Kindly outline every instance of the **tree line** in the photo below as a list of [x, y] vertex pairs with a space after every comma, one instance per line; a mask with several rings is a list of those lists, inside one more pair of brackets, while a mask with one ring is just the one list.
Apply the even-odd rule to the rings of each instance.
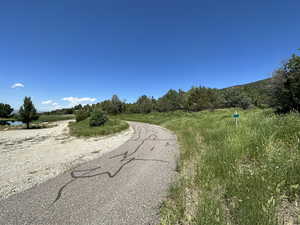
[[[237, 107], [245, 109], [252, 107], [273, 107], [279, 113], [286, 113], [292, 111], [300, 111], [300, 56], [293, 54], [279, 69], [275, 71], [272, 78], [261, 82], [255, 82], [249, 85], [245, 85], [222, 89], [215, 89], [202, 86], [194, 87], [187, 91], [170, 89], [168, 92], [158, 99], [144, 95], [140, 96], [135, 103], [127, 103], [121, 100], [117, 95], [113, 95], [111, 99], [100, 102], [95, 104], [83, 106], [80, 104], [71, 108], [58, 109], [44, 114], [72, 114], [79, 111], [89, 113], [96, 110], [102, 110], [109, 114], [132, 113], [167, 112], [182, 110], [192, 112], [204, 110], [212, 110], [220, 108]], [[20, 109], [18, 114], [20, 120], [27, 124], [32, 120], [37, 119], [38, 115], [36, 110], [30, 98], [25, 97], [23, 106]], [[8, 118], [12, 116], [13, 109], [9, 104], [0, 103], [0, 118]]]
[[286, 113], [292, 111], [300, 111], [300, 56], [293, 54], [282, 67], [275, 71], [272, 78], [262, 81], [252, 83], [248, 85], [237, 86], [229, 88], [221, 89], [210, 88], [202, 86], [194, 87], [187, 91], [171, 89], [161, 97], [157, 99], [153, 97], [144, 95], [140, 96], [135, 103], [128, 103], [121, 101], [117, 95], [113, 95], [111, 99], [96, 104], [83, 106], [79, 105], [73, 108], [73, 112], [79, 110], [92, 111], [96, 109], [100, 109], [110, 114], [131, 113], [169, 112], [179, 110], [194, 112], [204, 110], [212, 110], [220, 108], [225, 108], [238, 107], [243, 109], [247, 109], [253, 107], [258, 107], [262, 108], [273, 107], [279, 113]]

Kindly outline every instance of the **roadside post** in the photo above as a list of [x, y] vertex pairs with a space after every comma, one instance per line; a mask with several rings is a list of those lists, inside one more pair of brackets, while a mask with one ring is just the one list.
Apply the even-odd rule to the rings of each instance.
[[236, 110], [235, 113], [232, 115], [235, 120], [236, 128], [238, 124], [238, 118], [239, 120], [240, 116], [237, 112]]

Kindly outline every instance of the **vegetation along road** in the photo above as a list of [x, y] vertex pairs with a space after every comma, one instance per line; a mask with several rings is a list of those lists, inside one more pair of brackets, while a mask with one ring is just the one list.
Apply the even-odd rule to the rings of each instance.
[[174, 178], [178, 153], [178, 148], [175, 135], [165, 129], [155, 125], [133, 122], [129, 122], [134, 130], [134, 134], [127, 142], [116, 149], [105, 154], [100, 158], [88, 162], [37, 186], [3, 200], [0, 203], [0, 224], [80, 224], [84, 225], [101, 224], [138, 224], [157, 224], [159, 220], [159, 207], [167, 192], [168, 186]]

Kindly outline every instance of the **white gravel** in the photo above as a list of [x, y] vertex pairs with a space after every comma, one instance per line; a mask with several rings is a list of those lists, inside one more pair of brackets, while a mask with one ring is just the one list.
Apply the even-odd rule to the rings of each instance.
[[110, 136], [95, 138], [77, 138], [69, 136], [68, 121], [57, 122], [56, 127], [46, 129], [26, 130], [22, 130], [0, 131], [0, 199], [4, 199], [13, 194], [20, 192], [45, 181], [81, 163], [98, 157], [105, 153], [118, 147], [130, 139], [133, 134], [133, 130], [131, 127], [123, 132]]

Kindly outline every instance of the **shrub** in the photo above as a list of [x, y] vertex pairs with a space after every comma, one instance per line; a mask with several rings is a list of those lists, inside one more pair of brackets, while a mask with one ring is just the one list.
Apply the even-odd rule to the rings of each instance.
[[90, 115], [89, 111], [83, 110], [78, 110], [75, 115], [76, 119], [76, 122], [79, 122], [88, 118]]
[[97, 111], [92, 112], [90, 117], [89, 124], [91, 126], [100, 126], [105, 124], [108, 120], [108, 118], [106, 114], [102, 111], [99, 110]]

